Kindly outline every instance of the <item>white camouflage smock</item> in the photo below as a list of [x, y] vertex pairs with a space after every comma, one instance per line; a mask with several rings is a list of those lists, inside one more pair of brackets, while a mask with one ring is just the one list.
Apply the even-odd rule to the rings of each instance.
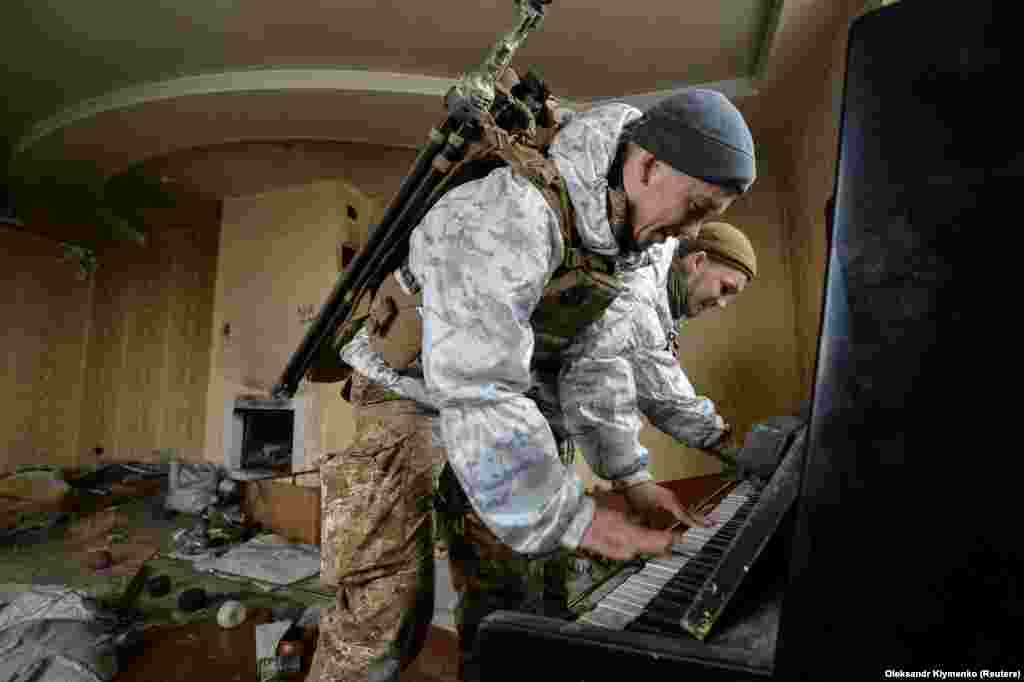
[[[570, 431], [597, 475], [619, 484], [629, 485], [651, 479], [647, 466], [647, 451], [640, 443], [641, 411], [660, 429], [691, 445], [706, 445], [720, 438], [722, 423], [709, 399], [697, 397], [669, 347], [678, 325], [670, 316], [666, 295], [668, 271], [677, 240], [650, 248], [642, 266], [622, 270], [623, 292], [599, 321], [587, 328], [567, 353], [558, 388], [539, 387], [541, 396], [561, 394], [565, 414], [558, 417], [562, 428]], [[380, 385], [421, 404], [425, 409], [437, 408], [436, 396], [429, 392], [420, 378], [403, 375], [387, 366], [382, 356], [371, 349], [365, 328], [342, 351], [342, 360]], [[558, 398], [549, 398], [548, 411], [560, 409], [555, 403]]]
[[[533, 335], [529, 320], [545, 286], [563, 257], [558, 218], [537, 189], [507, 168], [500, 168], [481, 180], [462, 185], [444, 196], [412, 234], [409, 268], [423, 290], [423, 372], [428, 391], [440, 406], [440, 429], [451, 464], [479, 516], [504, 543], [521, 553], [544, 553], [561, 547], [576, 548], [594, 516], [594, 502], [584, 496], [578, 475], [560, 462], [551, 430], [534, 403], [523, 395], [530, 387]], [[586, 249], [616, 257], [623, 269], [636, 268], [646, 261], [640, 254], [622, 254], [606, 217], [607, 176], [623, 125], [641, 114], [625, 104], [602, 105], [576, 117], [555, 137], [550, 153], [566, 183], [577, 217], [577, 228]], [[628, 475], [641, 475], [635, 463], [644, 457], [642, 449], [629, 453]], [[620, 466], [613, 461], [594, 467], [603, 473], [613, 473]]]
[[639, 440], [643, 414], [660, 430], [691, 446], [706, 447], [720, 439], [724, 425], [709, 398], [697, 397], [670, 346], [676, 326], [670, 315], [667, 297], [667, 279], [677, 240], [671, 239], [647, 249], [652, 265], [620, 273], [627, 287], [599, 320], [588, 327], [566, 353], [559, 381], [560, 402], [565, 425], [596, 474], [623, 487], [651, 479], [648, 469], [648, 453]]

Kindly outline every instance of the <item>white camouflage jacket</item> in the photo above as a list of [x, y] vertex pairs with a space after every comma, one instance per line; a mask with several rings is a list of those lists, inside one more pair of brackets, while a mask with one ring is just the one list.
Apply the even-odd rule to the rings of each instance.
[[[660, 430], [691, 446], [706, 447], [721, 437], [723, 423], [710, 399], [697, 396], [670, 347], [679, 324], [670, 317], [666, 293], [668, 272], [677, 241], [672, 239], [650, 248], [643, 266], [621, 270], [624, 290], [600, 320], [589, 326], [567, 352], [557, 387], [537, 386], [541, 378], [534, 375], [534, 398], [547, 399], [546, 413], [563, 412], [558, 415], [559, 427], [574, 439], [594, 472], [619, 488], [650, 480], [647, 449], [641, 445], [642, 413]], [[437, 401], [419, 378], [404, 376], [388, 367], [381, 356], [371, 350], [365, 329], [342, 350], [342, 360], [372, 380], [429, 409], [438, 409]]]
[[[562, 260], [563, 250], [558, 218], [540, 192], [528, 180], [500, 167], [483, 179], [457, 187], [442, 197], [411, 235], [409, 267], [423, 291], [423, 370], [427, 389], [439, 399], [441, 431], [450, 462], [478, 515], [505, 544], [518, 552], [532, 554], [577, 547], [594, 515], [594, 502], [584, 495], [577, 473], [560, 462], [552, 431], [533, 401], [523, 395], [531, 386], [530, 366], [534, 341], [530, 318], [550, 277]], [[618, 242], [607, 220], [607, 172], [613, 161], [622, 127], [641, 112], [624, 104], [611, 104], [578, 115], [558, 133], [549, 151], [565, 182], [576, 213], [578, 231], [585, 247], [609, 255], [619, 255]]]
[[677, 239], [649, 248], [651, 266], [621, 272], [627, 288], [611, 305], [602, 318], [588, 327], [567, 352], [559, 380], [559, 394], [565, 427], [582, 450], [594, 472], [621, 488], [651, 479], [648, 469], [648, 453], [639, 440], [643, 414], [660, 430], [691, 446], [706, 447], [720, 439], [724, 424], [710, 399], [697, 397], [670, 346], [676, 327], [670, 315], [667, 298], [668, 273]]
[[[594, 508], [574, 471], [560, 463], [551, 430], [533, 402], [522, 395], [529, 389], [533, 336], [529, 320], [544, 287], [563, 257], [558, 219], [540, 193], [525, 180], [502, 167], [481, 180], [453, 189], [431, 210], [412, 235], [409, 268], [424, 292], [423, 366], [426, 390], [419, 402], [440, 406], [440, 430], [452, 465], [479, 516], [502, 541], [521, 553], [543, 553], [559, 547], [576, 548], [592, 519]], [[668, 410], [652, 405], [652, 421], [663, 414], [670, 433], [690, 442], [714, 430], [713, 404], [697, 398], [664, 341], [654, 349], [652, 338], [666, 339], [667, 306], [649, 305], [657, 295], [647, 288], [653, 286], [664, 300], [665, 278], [646, 266], [646, 254], [620, 254], [606, 215], [607, 171], [613, 159], [622, 125], [641, 114], [625, 104], [601, 106], [577, 117], [558, 134], [550, 150], [576, 209], [578, 231], [588, 249], [616, 257], [626, 285], [643, 283], [647, 294], [640, 294], [582, 336], [569, 355], [576, 358], [559, 393], [570, 401], [591, 382], [594, 366], [583, 359], [583, 352], [616, 346], [634, 348], [635, 361], [655, 360], [648, 369], [617, 371], [613, 382], [638, 399], [625, 401], [642, 409], [662, 397], [654, 389], [662, 374], [672, 377], [669, 389], [690, 412], [675, 425]], [[601, 444], [583, 448], [595, 472], [630, 483], [646, 479], [646, 451], [638, 444], [639, 416], [616, 413], [608, 425], [595, 425], [590, 416], [604, 413], [576, 400], [573, 428]], [[360, 335], [343, 354], [346, 361], [384, 385], [401, 390], [409, 381], [386, 368]], [[628, 318], [641, 300], [648, 319], [637, 326], [650, 340], [605, 339], [624, 329], [620, 318]], [[631, 375], [645, 388], [619, 386]], [[624, 429], [636, 429], [632, 437], [621, 437]]]

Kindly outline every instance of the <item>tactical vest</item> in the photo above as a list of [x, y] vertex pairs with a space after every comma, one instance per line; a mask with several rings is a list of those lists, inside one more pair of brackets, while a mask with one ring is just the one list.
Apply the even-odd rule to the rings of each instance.
[[[444, 171], [457, 179], [446, 189], [486, 175], [472, 172], [470, 163], [489, 171], [504, 165], [528, 180], [539, 190], [558, 217], [563, 243], [563, 258], [543, 290], [541, 298], [531, 317], [535, 340], [532, 366], [547, 371], [557, 370], [561, 354], [581, 331], [599, 318], [623, 289], [611, 258], [585, 250], [576, 227], [575, 214], [565, 184], [552, 160], [539, 148], [538, 140], [550, 141], [556, 131], [547, 128], [537, 131], [525, 140], [511, 138], [506, 131], [493, 125], [485, 127], [485, 134], [462, 162]], [[422, 295], [412, 287], [400, 285], [395, 277], [411, 278], [411, 273], [400, 271], [394, 276], [388, 276], [371, 298], [336, 337], [328, 352], [336, 358], [339, 351], [365, 323], [369, 332], [371, 348], [380, 354], [388, 365], [398, 371], [407, 370], [418, 362], [422, 337], [422, 323], [418, 309], [422, 302]], [[628, 216], [624, 193], [611, 191], [608, 195], [609, 221], [613, 226], [624, 224]], [[323, 371], [324, 363], [319, 363], [321, 371], [309, 373], [312, 381], [337, 381], [348, 377], [344, 369]], [[400, 397], [380, 387], [368, 389], [358, 402], [376, 402]]]

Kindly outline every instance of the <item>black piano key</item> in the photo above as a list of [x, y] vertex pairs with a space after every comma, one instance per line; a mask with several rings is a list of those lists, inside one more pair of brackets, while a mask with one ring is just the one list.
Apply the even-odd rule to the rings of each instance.
[[691, 568], [678, 573], [665, 584], [676, 586], [684, 586], [689, 585], [694, 586], [698, 586], [702, 585], [707, 575], [713, 573], [713, 569], [708, 569], [700, 571]]
[[717, 562], [712, 555], [708, 554], [705, 555], [699, 554], [687, 560], [685, 566], [705, 566], [709, 567], [714, 566]]
[[676, 601], [685, 600], [691, 600], [699, 592], [699, 588], [695, 586], [690, 586], [678, 583], [674, 584], [665, 583], [658, 591], [655, 595], [663, 595], [668, 598]]
[[714, 570], [714, 566], [702, 567], [688, 565], [674, 575], [670, 582], [676, 581], [685, 583], [688, 582], [702, 582], [705, 576]]
[[660, 613], [664, 616], [671, 617], [677, 622], [681, 619], [684, 612], [692, 604], [693, 600], [691, 599], [679, 601], [668, 596], [659, 594], [651, 600], [645, 612], [650, 611]]
[[674, 588], [682, 588], [689, 587], [697, 590], [704, 582], [707, 575], [713, 571], [707, 571], [699, 573], [690, 571], [678, 574], [665, 584]]

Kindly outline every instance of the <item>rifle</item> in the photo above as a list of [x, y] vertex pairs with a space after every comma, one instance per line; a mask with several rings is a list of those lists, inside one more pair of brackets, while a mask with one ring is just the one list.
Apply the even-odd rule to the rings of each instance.
[[464, 159], [470, 143], [481, 139], [485, 115], [501, 126], [534, 128], [533, 117], [541, 115], [548, 90], [531, 74], [512, 92], [515, 101], [511, 102], [494, 88], [496, 83], [510, 63], [513, 55], [529, 34], [538, 28], [544, 17], [544, 7], [552, 0], [515, 0], [519, 16], [515, 27], [500, 37], [478, 67], [464, 74], [444, 97], [448, 115], [440, 127], [431, 129], [425, 146], [421, 149], [376, 228], [372, 230], [367, 243], [356, 255], [341, 275], [271, 393], [276, 398], [289, 398], [294, 395], [322, 345], [339, 327], [347, 322], [365, 294], [378, 288], [385, 277], [401, 265], [407, 256], [409, 235], [451, 183], [450, 169]]

